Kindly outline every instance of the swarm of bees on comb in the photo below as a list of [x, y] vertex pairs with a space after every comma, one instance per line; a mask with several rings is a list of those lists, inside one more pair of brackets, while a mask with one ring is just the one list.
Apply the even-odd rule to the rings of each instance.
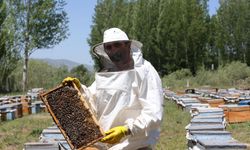
[[95, 117], [89, 108], [88, 104], [86, 102], [80, 94], [78, 90], [75, 86], [76, 85], [70, 86], [67, 85], [65, 86], [62, 85], [50, 91], [41, 95], [41, 99], [42, 99], [49, 111], [54, 121], [57, 125], [61, 131], [68, 143], [72, 149], [82, 149], [88, 146], [93, 144], [99, 140], [104, 136], [104, 132], [100, 127]]

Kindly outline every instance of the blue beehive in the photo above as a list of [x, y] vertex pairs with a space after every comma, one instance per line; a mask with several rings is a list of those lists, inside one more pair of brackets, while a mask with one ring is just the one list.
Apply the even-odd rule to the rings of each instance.
[[250, 100], [243, 100], [239, 102], [238, 105], [250, 105]]

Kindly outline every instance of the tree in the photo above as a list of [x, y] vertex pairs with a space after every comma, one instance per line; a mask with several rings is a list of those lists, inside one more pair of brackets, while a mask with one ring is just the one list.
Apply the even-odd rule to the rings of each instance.
[[246, 0], [237, 1], [235, 0], [222, 0], [224, 1], [220, 1], [220, 3], [221, 7], [219, 8], [217, 17], [218, 21], [217, 28], [217, 32], [216, 39], [217, 37], [216, 45], [220, 50], [221, 57], [223, 62], [222, 65], [224, 65], [229, 62], [233, 61], [237, 61], [237, 60], [247, 64], [250, 65], [250, 39], [250, 5], [250, 1]]
[[[97, 5], [95, 7], [95, 13], [92, 19], [93, 25], [90, 27], [92, 27], [90, 35], [90, 38], [88, 39], [88, 43], [90, 46], [91, 47], [98, 43], [102, 42], [102, 35], [104, 31], [105, 25], [107, 21], [107, 19], [111, 19], [106, 14], [104, 10], [105, 6], [106, 6], [103, 1], [104, 0], [98, 0], [97, 3]], [[100, 69], [101, 65], [100, 63], [93, 54], [92, 51], [92, 49], [90, 49], [90, 53], [95, 63], [95, 67], [97, 70]], [[112, 1], [108, 1], [109, 3]], [[105, 9], [108, 10], [110, 10], [109, 9]], [[109, 8], [111, 9], [112, 7]]]
[[[126, 23], [125, 22], [124, 14], [126, 14], [129, 4], [128, 0], [98, 0], [95, 9], [95, 13], [93, 17], [93, 23], [90, 35], [90, 37], [88, 40], [88, 42], [91, 47], [98, 43], [100, 43], [102, 42], [103, 32], [107, 29], [113, 27], [118, 27], [120, 28], [127, 27], [128, 24]], [[92, 50], [90, 50], [90, 53], [95, 63], [95, 67], [97, 70], [101, 68], [102, 67], [101, 64], [97, 58], [92, 54]]]
[[28, 71], [28, 65], [29, 57], [35, 50], [43, 48], [50, 48], [59, 43], [67, 37], [68, 25], [67, 27], [68, 20], [67, 15], [63, 8], [66, 4], [64, 0], [22, 0], [18, 1], [15, 1], [14, 5], [16, 6], [18, 15], [17, 16], [18, 25], [21, 27], [18, 33], [20, 37], [20, 46], [23, 53], [24, 60], [23, 73], [23, 77], [22, 86], [24, 92], [27, 87], [28, 75], [27, 77]]
[[80, 65], [78, 66], [77, 66], [71, 69], [70, 73], [70, 77], [71, 76], [75, 77], [79, 79], [81, 83], [87, 86], [89, 86], [93, 81], [93, 77], [90, 76], [93, 76], [87, 69], [84, 65]]
[[18, 47], [18, 44], [16, 43], [17, 37], [15, 32], [17, 29], [17, 23], [15, 19], [15, 13], [12, 8], [11, 10], [10, 4], [11, 6], [11, 1], [3, 0], [5, 1], [0, 1], [0, 92], [7, 92], [11, 90], [10, 85], [10, 75], [11, 73], [16, 67], [17, 62], [20, 58]]
[[150, 61], [155, 68], [160, 72], [161, 72], [161, 66], [160, 68], [161, 62], [162, 52], [157, 46], [157, 27], [159, 20], [158, 21], [159, 15], [159, 4], [160, 0], [150, 0], [146, 3], [142, 0], [138, 0], [137, 3], [134, 8], [134, 13], [135, 15], [132, 21], [132, 31], [130, 32], [133, 37], [143, 43], [142, 51], [145, 58]]
[[192, 0], [188, 1], [178, 0], [149, 0], [146, 2], [142, 0], [100, 0], [96, 6], [96, 11], [93, 20], [92, 30], [89, 41], [89, 45], [91, 46], [102, 41], [102, 34], [105, 29], [115, 26], [120, 28], [125, 31], [131, 39], [135, 39], [141, 41], [143, 45], [142, 51], [145, 58], [150, 61], [161, 75], [172, 72], [178, 69], [185, 68], [189, 68], [194, 75], [198, 68], [206, 64], [206, 60], [203, 58], [207, 56], [207, 49], [206, 45], [207, 39], [207, 27], [206, 25], [208, 16], [207, 7], [207, 0]]
[[157, 29], [157, 43], [159, 51], [161, 51], [162, 55], [160, 63], [160, 69], [164, 74], [169, 73], [182, 68], [189, 68], [194, 75], [198, 68], [204, 64], [203, 60], [206, 51], [205, 47], [206, 41], [206, 33], [207, 31], [205, 21], [206, 23], [206, 10], [204, 10], [204, 1], [200, 1], [192, 0], [188, 1], [178, 0], [160, 0], [160, 6], [159, 15]]
[[30, 65], [29, 74], [29, 81], [27, 85], [27, 86], [29, 89], [39, 87], [45, 88], [49, 89], [56, 86], [60, 84], [62, 80], [68, 76], [69, 76], [69, 72], [67, 67], [65, 66], [64, 66], [57, 68], [52, 66], [47, 63], [42, 61], [36, 60], [31, 59], [29, 65]]
[[207, 23], [208, 32], [207, 37], [207, 42], [206, 46], [207, 50], [205, 54], [207, 59], [206, 58], [205, 65], [208, 69], [209, 68], [213, 66], [213, 67], [215, 67], [210, 69], [214, 69], [218, 68], [221, 60], [220, 57], [220, 55], [218, 47], [216, 47], [216, 31], [217, 33], [216, 27], [218, 23], [217, 20], [217, 16], [215, 15], [211, 17]]
[[5, 52], [5, 40], [4, 36], [5, 36], [3, 31], [5, 19], [7, 18], [6, 5], [4, 2], [5, 1], [0, 1], [0, 59], [2, 58]]
[[[37, 88], [41, 88], [50, 89], [54, 87], [59, 85], [63, 79], [67, 77], [70, 74], [67, 67], [66, 66], [58, 67], [60, 68], [54, 67], [45, 62], [40, 60], [30, 59], [29, 62], [30, 69], [29, 70], [29, 81], [27, 85], [27, 89]], [[22, 87], [22, 83], [20, 82], [22, 78], [22, 63], [20, 60], [17, 64], [17, 68], [10, 74], [10, 82], [11, 92], [16, 91], [20, 92], [20, 91]]]

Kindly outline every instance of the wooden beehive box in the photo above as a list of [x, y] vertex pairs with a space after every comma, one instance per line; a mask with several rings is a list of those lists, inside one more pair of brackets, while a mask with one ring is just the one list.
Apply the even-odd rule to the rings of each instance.
[[92, 112], [91, 111], [87, 103], [81, 95], [79, 91], [73, 83], [73, 86], [60, 86], [46, 93], [40, 95], [41, 98], [46, 106], [54, 121], [55, 122], [65, 138], [72, 149], [79, 149], [77, 150], [83, 149], [93, 144], [101, 139], [104, 135], [104, 133]]
[[207, 103], [212, 107], [218, 107], [220, 105], [224, 105], [225, 104], [224, 99], [215, 99], [207, 97], [198, 97], [198, 99], [199, 99], [201, 103]]
[[30, 105], [31, 107], [31, 99], [27, 96], [22, 96], [21, 98], [22, 108], [23, 114], [31, 114]]
[[220, 109], [221, 107], [224, 111], [225, 116], [227, 120], [227, 122], [231, 123], [235, 123], [244, 122], [250, 121], [250, 106], [244, 105], [246, 106], [242, 105], [244, 106], [236, 105], [220, 105]]

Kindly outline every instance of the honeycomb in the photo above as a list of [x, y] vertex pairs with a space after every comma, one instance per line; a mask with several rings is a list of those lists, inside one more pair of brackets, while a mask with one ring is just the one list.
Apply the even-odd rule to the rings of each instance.
[[41, 97], [49, 111], [54, 121], [57, 125], [61, 131], [72, 149], [81, 149], [86, 147], [96, 142], [104, 136], [104, 132], [103, 131], [98, 124], [95, 117], [91, 111], [90, 111], [89, 107], [79, 93], [78, 95], [78, 90], [71, 86], [61, 86], [47, 93], [41, 95]]

